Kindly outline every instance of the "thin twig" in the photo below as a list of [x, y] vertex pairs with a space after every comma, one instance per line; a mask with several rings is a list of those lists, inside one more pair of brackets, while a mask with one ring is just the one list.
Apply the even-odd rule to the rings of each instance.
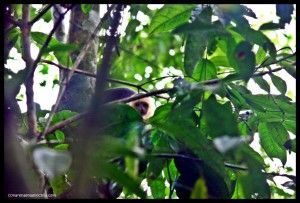
[[[141, 87], [137, 84], [131, 83], [126, 81], [110, 78], [108, 78], [107, 81], [109, 82], [121, 84], [129, 86], [134, 87], [141, 90], [145, 92], [149, 92], [147, 90]], [[57, 67], [60, 69], [68, 71], [71, 71], [71, 69], [59, 64], [53, 62], [48, 60], [41, 60], [41, 62], [56, 66]], [[74, 69], [74, 72], [80, 74], [95, 78], [96, 78], [96, 74], [86, 71], [85, 71], [81, 69], [78, 68]]]
[[126, 103], [137, 100], [147, 97], [149, 97], [165, 93], [169, 93], [169, 92], [174, 89], [172, 88], [164, 88], [166, 89], [156, 90], [152, 91], [144, 94], [138, 95], [131, 97], [119, 100], [118, 100], [111, 102], [110, 102], [106, 104], [122, 103]]
[[[49, 134], [53, 132], [58, 129], [60, 129], [78, 120], [82, 118], [86, 115], [87, 115], [87, 112], [82, 112], [84, 113], [80, 113], [67, 119], [56, 124], [48, 128], [48, 129], [45, 133], [45, 134]], [[41, 133], [38, 135], [41, 136]]]
[[51, 7], [55, 4], [50, 4], [48, 5], [43, 8], [42, 9], [33, 20], [30, 21], [29, 24], [31, 26], [37, 21], [50, 9], [51, 9]]

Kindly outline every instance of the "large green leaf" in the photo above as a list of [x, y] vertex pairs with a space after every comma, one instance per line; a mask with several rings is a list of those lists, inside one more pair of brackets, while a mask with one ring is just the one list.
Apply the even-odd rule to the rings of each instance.
[[153, 180], [149, 181], [149, 185], [151, 189], [152, 196], [156, 199], [164, 199], [165, 197], [165, 189], [166, 187], [164, 182], [165, 180], [160, 178], [160, 179]]
[[286, 151], [284, 145], [288, 138], [288, 133], [285, 129], [281, 123], [275, 122], [270, 123], [262, 122], [258, 125], [258, 129], [260, 137], [261, 144], [263, 148], [266, 152], [269, 157], [274, 158], [279, 158], [281, 161], [283, 165], [285, 165], [287, 157], [286, 156]]
[[274, 85], [279, 91], [280, 92], [284, 95], [285, 94], [287, 90], [287, 86], [286, 83], [283, 79], [276, 75], [272, 74], [270, 76], [272, 81]]
[[213, 57], [209, 60], [212, 62], [218, 67], [218, 66], [229, 67], [230, 67], [228, 60], [226, 56], [224, 56], [218, 55]]
[[169, 31], [184, 23], [188, 21], [189, 17], [191, 16], [191, 12], [195, 7], [195, 5], [186, 5], [188, 4], [182, 5], [170, 5], [166, 4], [166, 5], [156, 12], [151, 21], [149, 28], [149, 33], [156, 33]]
[[296, 69], [295, 65], [290, 64], [289, 62], [283, 61], [279, 63], [292, 77], [296, 78]]
[[92, 6], [94, 5], [90, 4], [81, 4], [81, 9], [84, 14], [88, 14], [92, 9]]
[[255, 68], [255, 56], [253, 52], [251, 51], [252, 49], [252, 47], [250, 43], [246, 41], [241, 41], [236, 47], [234, 51], [234, 57], [236, 66], [234, 67], [240, 77], [245, 79], [247, 80], [253, 75]]
[[116, 166], [115, 165], [104, 162], [102, 162], [99, 164], [101, 167], [101, 169], [99, 169], [102, 173], [102, 177], [106, 177], [111, 179], [115, 181], [126, 188], [131, 192], [137, 195], [142, 198], [145, 198], [146, 196], [145, 192], [143, 190], [140, 186], [141, 182], [140, 181], [133, 178], [123, 171]]
[[282, 114], [284, 111], [284, 117], [287, 118], [291, 119], [295, 119], [296, 115], [296, 110], [295, 103], [288, 101], [284, 99], [279, 96], [271, 95], [258, 94], [256, 95], [246, 94], [242, 96], [246, 97], [245, 98], [249, 99], [265, 108], [266, 111], [273, 112], [278, 112]]
[[199, 178], [196, 182], [194, 187], [191, 193], [191, 199], [206, 199], [208, 198], [208, 194], [206, 184], [204, 179], [203, 178]]
[[202, 57], [206, 48], [206, 39], [203, 33], [194, 33], [192, 34], [188, 34], [187, 39], [185, 44], [184, 57], [184, 69], [187, 75], [192, 76], [192, 74], [195, 68], [197, 63]]
[[195, 127], [193, 121], [190, 119], [185, 118], [181, 115], [175, 109], [168, 112], [165, 117], [162, 116], [161, 111], [155, 114], [150, 121], [151, 124], [165, 132], [170, 136], [174, 138], [179, 142], [184, 144], [186, 146], [202, 159], [212, 170], [216, 171], [217, 175], [224, 178], [225, 174], [225, 170], [223, 162], [220, 154], [213, 148], [212, 144], [209, 144], [207, 139], [200, 133], [199, 129]]
[[242, 171], [237, 174], [237, 179], [235, 189], [232, 198], [235, 199], [245, 199], [256, 198], [260, 199], [262, 198], [267, 199], [265, 198], [270, 198], [270, 189], [268, 184], [266, 180], [266, 176], [262, 171], [262, 170], [264, 166], [264, 162], [262, 157], [250, 147], [245, 145], [246, 146], [241, 147], [239, 153], [242, 157], [242, 159], [246, 162], [248, 169], [247, 171], [243, 172]]
[[[237, 120], [236, 116], [233, 115], [232, 110], [231, 104], [228, 102], [222, 105], [223, 104], [218, 103], [214, 96], [210, 96], [208, 99], [203, 102], [203, 121], [206, 125], [208, 129], [207, 128], [207, 133], [213, 138], [224, 135], [236, 136], [239, 135], [238, 129]], [[218, 126], [217, 128], [215, 127]]]
[[[65, 43], [67, 44], [65, 44], [57, 40], [56, 38], [52, 37], [46, 50], [45, 49], [45, 53], [48, 53], [52, 51], [57, 52], [59, 52], [64, 51], [62, 52], [69, 51], [73, 51], [78, 49], [78, 46], [74, 44]], [[32, 38], [37, 44], [40, 47], [44, 44], [48, 36], [48, 35], [42, 32], [31, 32], [31, 36]]]
[[259, 87], [269, 93], [270, 91], [270, 86], [267, 81], [262, 78], [264, 77], [254, 77], [253, 80], [257, 83]]
[[206, 59], [202, 59], [197, 65], [193, 72], [193, 78], [195, 78], [198, 82], [216, 78], [217, 76], [217, 71], [215, 66], [211, 61]]
[[57, 176], [52, 179], [49, 180], [49, 182], [52, 188], [55, 195], [58, 196], [64, 192], [70, 187], [66, 180], [66, 179], [64, 175], [60, 175], [62, 176]]
[[268, 37], [265, 36], [261, 31], [255, 30], [247, 26], [238, 26], [236, 27], [232, 27], [231, 30], [232, 30], [244, 37], [244, 39], [251, 43], [252, 43], [256, 44], [260, 46], [266, 51], [268, 51], [269, 55], [273, 58], [277, 57], [276, 56], [276, 48], [275, 46]]

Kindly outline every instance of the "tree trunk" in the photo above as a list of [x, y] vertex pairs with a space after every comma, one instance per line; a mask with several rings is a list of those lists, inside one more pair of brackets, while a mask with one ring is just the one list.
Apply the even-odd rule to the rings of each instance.
[[[85, 110], [88, 105], [94, 90], [95, 79], [93, 78], [77, 74], [74, 74], [68, 84], [64, 94], [60, 103], [59, 110], [67, 109], [72, 111], [81, 112]], [[76, 5], [73, 9], [71, 13], [70, 20], [70, 24], [68, 38], [68, 42], [76, 44], [82, 47], [87, 43], [86, 39], [87, 40], [96, 27], [100, 19], [99, 9], [99, 5], [93, 5], [93, 7], [89, 14], [84, 14], [81, 9], [80, 5]], [[87, 71], [95, 73], [97, 65], [97, 61], [96, 61], [98, 49], [98, 40], [99, 39], [95, 38], [89, 50], [80, 64], [78, 68]], [[72, 61], [75, 61], [81, 50], [81, 49], [71, 54]], [[61, 73], [62, 77], [64, 77], [64, 73]]]

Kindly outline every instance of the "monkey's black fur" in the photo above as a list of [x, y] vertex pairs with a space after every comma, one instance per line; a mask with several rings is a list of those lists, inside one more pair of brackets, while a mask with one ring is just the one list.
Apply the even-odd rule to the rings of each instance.
[[109, 89], [104, 92], [104, 101], [105, 103], [113, 101], [127, 98], [132, 96], [137, 93], [136, 92], [130, 89], [126, 88], [111, 88], [113, 89]]

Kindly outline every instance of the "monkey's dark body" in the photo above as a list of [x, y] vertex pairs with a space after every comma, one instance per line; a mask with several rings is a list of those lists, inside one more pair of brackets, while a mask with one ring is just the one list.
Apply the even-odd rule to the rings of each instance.
[[127, 88], [112, 88], [114, 89], [109, 89], [104, 92], [104, 102], [107, 103], [109, 102], [118, 100], [127, 98], [132, 96], [137, 93], [136, 92]]
[[[100, 198], [107, 199], [114, 199], [120, 196], [121, 193], [123, 189], [123, 187], [119, 185], [115, 182], [111, 180], [105, 179], [103, 179], [98, 183], [97, 190]], [[106, 103], [119, 100], [128, 98], [133, 96], [137, 94], [137, 92], [127, 88], [113, 88], [104, 91], [104, 103]], [[147, 112], [143, 112], [149, 110], [148, 106], [152, 106], [151, 105], [147, 105], [147, 109], [143, 108], [138, 108], [141, 106], [137, 105], [136, 104], [140, 101], [133, 101], [136, 103], [129, 103], [128, 105], [133, 107], [143, 116], [147, 114]], [[125, 170], [125, 163], [123, 158], [120, 158], [114, 161], [114, 162], [121, 170]], [[146, 170], [147, 166], [147, 162], [142, 160], [140, 160], [139, 165], [139, 174], [143, 173]], [[139, 141], [140, 143], [140, 147], [149, 149], [145, 146], [145, 140], [142, 140], [143, 136], [141, 136]], [[148, 101], [143, 101], [144, 103]]]

